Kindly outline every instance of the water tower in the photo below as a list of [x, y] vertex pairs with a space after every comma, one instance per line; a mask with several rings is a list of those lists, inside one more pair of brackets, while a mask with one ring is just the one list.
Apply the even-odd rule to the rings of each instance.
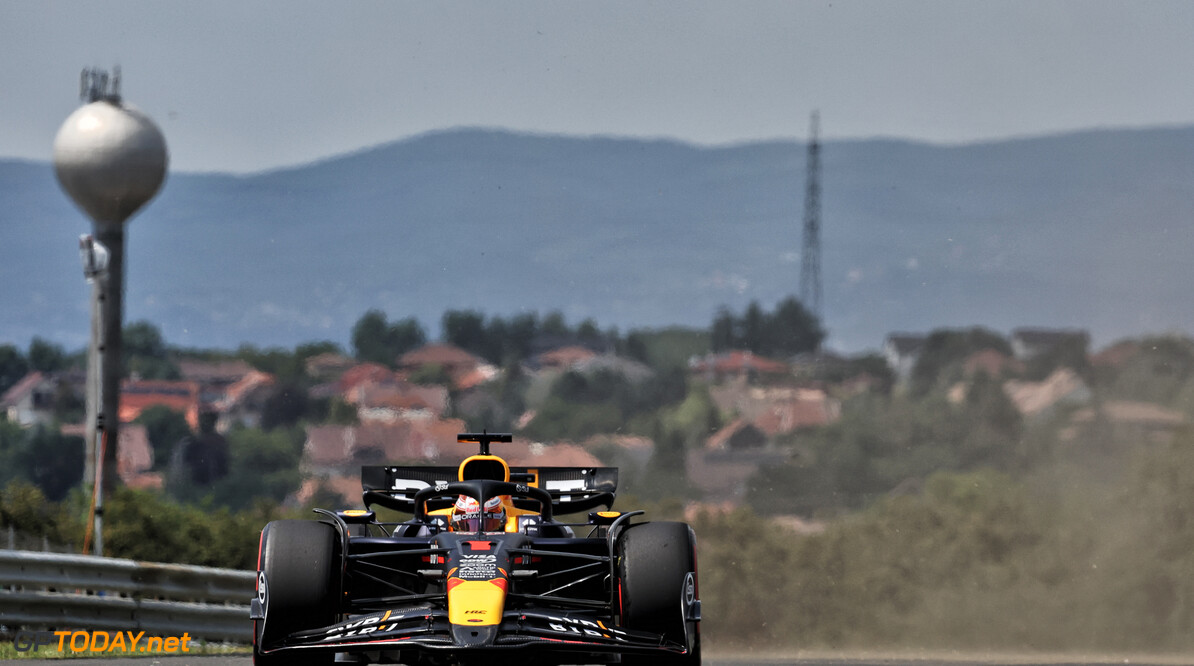
[[[56, 175], [63, 189], [93, 221], [93, 237], [85, 237], [81, 243], [85, 274], [93, 286], [92, 331], [89, 358], [87, 408], [88, 452], [84, 483], [91, 483], [97, 470], [105, 490], [113, 487], [116, 476], [116, 444], [118, 440], [122, 334], [125, 228], [127, 220], [156, 194], [164, 180], [168, 158], [164, 137], [151, 118], [121, 101], [119, 68], [110, 76], [104, 70], [84, 69], [81, 76], [81, 98], [87, 102], [68, 117], [54, 139], [53, 154]], [[103, 462], [95, 466], [97, 433]], [[97, 553], [103, 549], [97, 533]], [[97, 523], [102, 510], [97, 510]]]

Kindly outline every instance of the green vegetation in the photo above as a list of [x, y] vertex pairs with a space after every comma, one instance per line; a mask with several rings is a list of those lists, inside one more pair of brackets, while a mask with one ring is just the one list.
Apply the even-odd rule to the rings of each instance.
[[71, 489], [80, 483], [83, 471], [83, 444], [81, 438], [61, 435], [54, 429], [42, 426], [23, 429], [6, 421], [0, 421], [0, 485], [15, 480], [33, 483], [51, 500], [61, 500]]
[[194, 435], [183, 414], [166, 406], [156, 405], [144, 409], [134, 422], [145, 426], [148, 439], [152, 447], [156, 469], [163, 469], [169, 465], [173, 455], [175, 445]]
[[683, 372], [676, 368], [636, 380], [615, 368], [601, 368], [587, 374], [575, 371], [564, 372], [552, 383], [548, 397], [538, 408], [536, 416], [522, 432], [533, 439], [580, 441], [592, 435], [618, 432], [649, 434], [650, 420], [640, 418], [683, 399], [686, 393], [686, 379]]
[[1141, 450], [1121, 461], [1132, 471], [1111, 487], [1091, 481], [1082, 461], [1071, 461], [1038, 471], [1021, 482], [997, 472], [939, 473], [929, 477], [922, 492], [885, 498], [863, 511], [832, 522], [821, 533], [797, 535], [749, 512], [702, 517], [694, 524], [701, 537], [701, 588], [708, 617], [720, 618], [706, 626], [715, 642], [801, 647], [914, 647], [1055, 650], [1180, 650], [1194, 647], [1188, 621], [1194, 614], [1194, 512], [1194, 437], [1186, 434], [1169, 446]]
[[752, 301], [741, 317], [736, 317], [727, 309], [722, 309], [714, 319], [710, 333], [713, 351], [743, 349], [765, 356], [786, 356], [816, 350], [826, 335], [815, 315], [806, 310], [796, 298], [788, 297], [778, 304], [774, 312], [765, 312], [757, 301]]
[[1019, 414], [995, 381], [981, 374], [971, 384], [964, 400], [956, 405], [937, 394], [921, 398], [904, 395], [864, 394], [844, 404], [841, 420], [816, 431], [801, 433], [786, 439], [794, 452], [789, 462], [761, 470], [749, 490], [752, 504], [761, 510], [809, 515], [820, 511], [863, 508], [907, 480], [924, 479], [935, 471], [985, 469], [1012, 471], [1024, 469], [1038, 460], [1043, 451], [1025, 452], [1021, 444], [1024, 428]]
[[261, 502], [280, 504], [297, 489], [302, 479], [299, 467], [305, 434], [301, 428], [277, 429], [269, 432], [253, 429], [237, 428], [229, 431], [225, 444], [223, 474], [211, 474], [205, 482], [191, 478], [174, 478], [168, 485], [170, 494], [180, 500], [205, 506], [237, 510], [249, 509]]
[[74, 652], [70, 650], [58, 651], [56, 642], [52, 647], [42, 647], [36, 650], [18, 651], [12, 641], [0, 642], [0, 660], [27, 659], [99, 659], [126, 658], [149, 658], [167, 656], [234, 655], [251, 655], [252, 646], [195, 640], [188, 640], [188, 650], [184, 655], [179, 648], [168, 653], [164, 648], [159, 649], [156, 643], [150, 646], [150, 650], [143, 653], [139, 651], [133, 652], [110, 651], [96, 652], [89, 651], [81, 652]]
[[658, 330], [636, 330], [629, 332], [619, 344], [618, 350], [619, 354], [643, 363], [653, 368], [686, 368], [690, 359], [708, 352], [711, 348], [710, 336], [708, 331], [676, 327], [670, 327]]
[[125, 326], [122, 333], [124, 366], [124, 376], [135, 376], [145, 379], [156, 379], [173, 380], [179, 378], [179, 370], [170, 358], [166, 343], [157, 327], [148, 322], [138, 321]]
[[12, 345], [0, 345], [0, 392], [6, 391], [18, 382], [26, 375], [30, 368], [29, 360], [19, 349]]
[[427, 338], [423, 329], [415, 319], [409, 318], [390, 324], [387, 320], [385, 314], [377, 310], [369, 310], [352, 328], [352, 342], [356, 358], [362, 361], [377, 363], [391, 367], [395, 364], [399, 356], [423, 344]]
[[[465, 392], [453, 386], [448, 368], [430, 365], [410, 371], [407, 380], [450, 388], [453, 415], [475, 428], [510, 429], [532, 440], [583, 442], [605, 463], [623, 467], [621, 509], [651, 503], [651, 519], [680, 518], [687, 500], [701, 499], [688, 481], [687, 462], [723, 426], [747, 417], [726, 394], [820, 388], [841, 399], [840, 414], [831, 423], [766, 438], [768, 461], [746, 484], [746, 506], [732, 511], [710, 506], [693, 521], [700, 538], [701, 589], [710, 644], [784, 648], [845, 647], [1143, 650], [1194, 649], [1194, 436], [1186, 426], [1124, 425], [1096, 408], [1116, 402], [1153, 403], [1194, 419], [1194, 341], [1169, 336], [1124, 342], [1115, 362], [1089, 358], [1078, 342], [1060, 346], [1028, 363], [975, 367], [975, 352], [1011, 353], [1007, 339], [983, 328], [936, 331], [929, 336], [907, 384], [898, 385], [880, 356], [847, 359], [759, 385], [744, 377], [714, 378], [689, 372], [688, 359], [733, 347], [781, 357], [816, 349], [825, 332], [790, 298], [770, 312], [754, 303], [741, 315], [721, 311], [707, 329], [603, 330], [590, 320], [571, 327], [559, 313], [496, 317], [472, 311], [448, 311], [441, 322], [444, 338], [502, 368], [495, 380]], [[118, 490], [106, 506], [108, 555], [248, 569], [254, 565], [258, 531], [271, 518], [310, 515], [286, 503], [303, 480], [300, 467], [308, 425], [357, 422], [355, 406], [340, 398], [314, 398], [306, 359], [340, 349], [324, 341], [287, 349], [243, 347], [234, 352], [171, 350], [152, 326], [138, 321], [128, 331], [129, 368], [145, 376], [171, 377], [180, 358], [241, 359], [277, 378], [262, 403], [259, 426], [217, 434], [208, 421], [193, 433], [181, 414], [159, 407], [140, 414], [166, 482], [164, 491]], [[0, 523], [31, 541], [78, 549], [87, 505], [79, 489], [82, 444], [51, 425], [24, 429], [0, 420]], [[356, 359], [393, 367], [400, 355], [426, 341], [419, 323], [370, 311], [352, 329]], [[1040, 380], [1061, 367], [1083, 380], [1083, 403], [1021, 413], [1003, 382]], [[16, 382], [27, 370], [77, 367], [78, 358], [37, 339], [27, 352], [0, 345], [0, 382]], [[610, 352], [594, 364], [539, 372], [535, 353], [563, 345]], [[622, 434], [649, 439], [654, 453], [620, 445]], [[55, 414], [64, 420], [82, 407], [58, 395]]]
[[105, 505], [105, 555], [148, 561], [160, 561], [207, 566], [252, 569], [256, 567], [258, 535], [265, 523], [282, 515], [276, 505], [263, 500], [254, 508], [234, 513], [225, 508], [215, 508], [210, 502], [198, 505], [187, 505], [164, 499], [147, 492], [120, 488]]
[[926, 340], [912, 373], [911, 386], [913, 394], [923, 395], [934, 389], [940, 390], [962, 378], [962, 362], [972, 353], [988, 349], [994, 350], [1007, 355], [1011, 353], [1010, 344], [1000, 335], [988, 330], [976, 327], [968, 330], [941, 330], [932, 332]]

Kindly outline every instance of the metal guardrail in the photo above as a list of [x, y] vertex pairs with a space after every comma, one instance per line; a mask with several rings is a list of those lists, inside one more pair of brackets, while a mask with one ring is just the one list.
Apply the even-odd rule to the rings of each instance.
[[248, 601], [254, 596], [255, 572], [144, 562], [121, 559], [20, 551], [0, 551], [0, 625], [12, 628], [92, 629], [145, 631], [148, 635], [181, 636], [184, 632], [199, 640], [250, 642], [252, 635]]

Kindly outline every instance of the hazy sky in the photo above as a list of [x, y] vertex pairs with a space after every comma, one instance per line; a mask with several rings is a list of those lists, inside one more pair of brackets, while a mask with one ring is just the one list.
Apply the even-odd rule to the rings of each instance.
[[0, 156], [49, 160], [53, 135], [78, 102], [78, 78], [81, 67], [122, 65], [124, 97], [154, 117], [165, 132], [174, 170], [250, 171], [299, 163], [436, 129], [467, 125], [551, 133], [661, 136], [712, 144], [771, 138], [806, 138], [810, 110], [820, 108], [826, 138], [888, 136], [953, 143], [1090, 128], [1194, 123], [1194, 2], [824, 2], [563, 2], [470, 2], [122, 1], [80, 2], [0, 0]]

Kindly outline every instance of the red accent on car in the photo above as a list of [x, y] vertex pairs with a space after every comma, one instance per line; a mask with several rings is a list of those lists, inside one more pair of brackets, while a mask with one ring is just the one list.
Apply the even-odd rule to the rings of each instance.
[[508, 581], [504, 578], [499, 578], [495, 579], [491, 579], [489, 582], [500, 588], [504, 592], [508, 590]]
[[[261, 572], [262, 549], [264, 538], [264, 531], [263, 529], [259, 537], [259, 546], [257, 564], [257, 571]], [[258, 621], [254, 619], [254, 630], [252, 640], [252, 645], [256, 646], [257, 627]], [[260, 575], [258, 575], [255, 581], [255, 592], [260, 592], [259, 588], [260, 582]]]
[[491, 550], [492, 542], [488, 541], [467, 541], [464, 543], [468, 544], [470, 549], [476, 551], [487, 551]]
[[448, 578], [446, 585], [446, 591], [450, 592], [458, 585], [464, 582], [461, 578]]

